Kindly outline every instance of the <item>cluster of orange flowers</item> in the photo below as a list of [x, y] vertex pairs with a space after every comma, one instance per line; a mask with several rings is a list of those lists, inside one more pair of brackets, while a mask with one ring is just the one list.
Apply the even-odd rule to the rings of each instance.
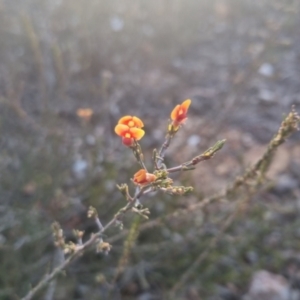
[[[136, 145], [136, 141], [138, 141], [144, 136], [145, 132], [142, 128], [144, 127], [142, 120], [135, 116], [123, 116], [118, 122], [115, 128], [115, 133], [121, 137], [123, 144], [129, 147], [133, 147]], [[191, 103], [191, 99], [186, 99], [183, 103], [176, 106], [172, 111], [170, 116], [171, 120], [168, 130], [174, 133], [178, 130], [181, 125], [184, 124], [187, 119], [187, 115], [188, 109]], [[147, 173], [145, 169], [141, 169], [134, 175], [133, 182], [139, 185], [146, 185], [156, 180], [156, 176], [153, 174]]]

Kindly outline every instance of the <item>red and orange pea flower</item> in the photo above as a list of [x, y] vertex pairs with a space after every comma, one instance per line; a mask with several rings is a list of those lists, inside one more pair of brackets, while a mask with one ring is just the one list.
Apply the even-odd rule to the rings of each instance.
[[122, 137], [122, 143], [127, 146], [132, 146], [135, 140], [139, 140], [144, 136], [145, 132], [141, 129], [144, 125], [142, 121], [138, 118], [134, 116], [123, 116], [119, 121], [115, 128], [115, 133], [120, 136]]
[[154, 174], [148, 173], [147, 172], [145, 169], [140, 169], [139, 171], [134, 174], [133, 181], [135, 184], [143, 186], [143, 185], [147, 185], [155, 181], [157, 177]]
[[171, 118], [172, 122], [171, 126], [173, 127], [173, 130], [177, 131], [180, 125], [184, 124], [187, 118], [187, 115], [188, 109], [191, 103], [191, 101], [192, 100], [188, 99], [183, 102], [183, 103], [176, 106], [171, 113]]

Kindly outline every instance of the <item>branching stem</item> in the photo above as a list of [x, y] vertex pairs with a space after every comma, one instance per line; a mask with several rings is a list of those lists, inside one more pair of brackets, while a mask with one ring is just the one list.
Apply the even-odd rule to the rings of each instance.
[[[34, 287], [29, 291], [27, 295], [20, 299], [23, 300], [30, 300], [41, 290], [45, 287], [65, 269], [69, 264], [83, 253], [90, 247], [95, 244], [105, 231], [109, 229], [113, 225], [127, 212], [134, 206], [136, 201], [143, 195], [149, 193], [151, 189], [142, 188], [134, 197], [134, 201], [128, 202], [126, 206], [120, 209], [110, 221], [103, 227], [98, 217], [99, 223], [98, 225], [100, 230], [96, 233], [91, 236], [89, 240], [82, 244], [77, 246], [73, 253], [68, 256], [65, 260], [50, 273], [45, 275], [43, 279]], [[99, 225], [103, 228], [101, 230]]]

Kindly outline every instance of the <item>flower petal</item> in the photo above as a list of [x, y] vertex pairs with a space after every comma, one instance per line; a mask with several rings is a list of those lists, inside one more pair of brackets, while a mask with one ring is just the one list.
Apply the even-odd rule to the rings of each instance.
[[144, 169], [140, 169], [139, 171], [134, 174], [134, 177], [141, 180], [141, 179], [145, 179], [146, 177], [146, 170]]
[[186, 113], [191, 103], [191, 101], [192, 100], [189, 99], [185, 100], [181, 105], [181, 107]]
[[146, 173], [146, 181], [149, 183], [155, 181], [157, 177], [153, 174], [150, 173]]
[[134, 121], [137, 128], [141, 128], [145, 126], [144, 125], [142, 121], [142, 120], [135, 116], [133, 116], [132, 119]]
[[134, 174], [133, 182], [134, 181], [136, 183], [141, 184], [139, 183], [144, 183], [146, 179], [146, 170], [144, 169], [140, 169], [139, 171]]
[[145, 133], [144, 130], [143, 130], [139, 128], [130, 128], [129, 131], [134, 139], [139, 140], [143, 137]]
[[180, 105], [178, 105], [172, 110], [171, 114], [171, 118], [173, 121], [177, 119], [178, 113], [180, 109]]
[[128, 115], [129, 116], [125, 116], [119, 119], [118, 124], [121, 124], [128, 125], [128, 122], [132, 120], [133, 117]]
[[124, 136], [127, 131], [128, 133], [129, 127], [127, 125], [121, 124], [117, 124], [115, 127], [115, 133], [120, 136], [122, 137]]

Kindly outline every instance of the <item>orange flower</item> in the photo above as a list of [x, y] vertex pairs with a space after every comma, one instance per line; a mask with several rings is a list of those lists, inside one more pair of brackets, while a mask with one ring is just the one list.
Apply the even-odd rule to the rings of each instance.
[[145, 126], [144, 125], [142, 121], [137, 117], [133, 116], [125, 116], [121, 118], [118, 122], [118, 124], [123, 124], [128, 126], [131, 127], [141, 128]]
[[146, 185], [156, 180], [156, 176], [154, 174], [148, 173], [147, 173], [145, 169], [140, 169], [139, 171], [134, 174], [133, 182], [136, 184], [141, 185]]
[[117, 124], [115, 128], [115, 133], [120, 136], [122, 137], [122, 141], [124, 145], [129, 146], [130, 146], [133, 144], [134, 140], [139, 140], [143, 137], [145, 133], [144, 130], [140, 129], [141, 128], [130, 127], [124, 124]]
[[192, 100], [188, 99], [181, 104], [176, 106], [171, 113], [171, 118], [173, 127], [176, 131], [178, 129], [180, 125], [184, 124], [187, 118], [187, 112], [189, 107], [191, 103], [191, 101]]
[[89, 121], [91, 118], [93, 114], [93, 110], [89, 108], [78, 108], [76, 112], [77, 116], [86, 121]]

